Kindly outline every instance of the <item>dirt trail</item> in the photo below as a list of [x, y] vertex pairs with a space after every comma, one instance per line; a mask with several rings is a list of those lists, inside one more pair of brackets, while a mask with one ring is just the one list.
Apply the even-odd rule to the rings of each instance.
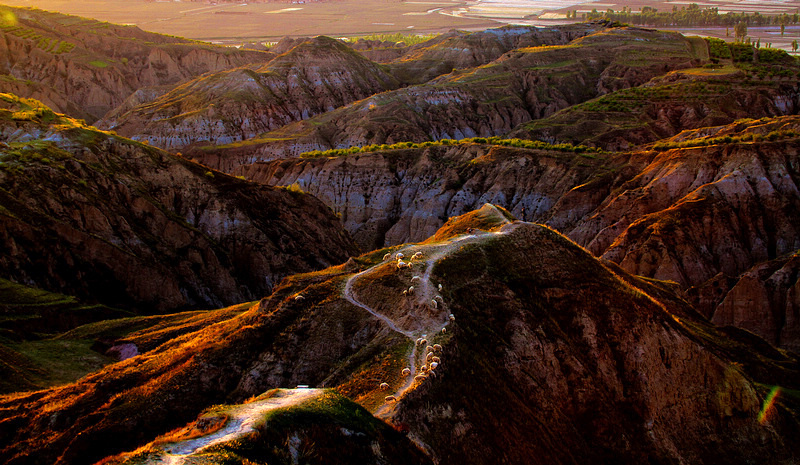
[[[450, 323], [448, 307], [442, 298], [437, 285], [447, 286], [445, 282], [435, 285], [431, 281], [431, 274], [435, 263], [453, 253], [466, 244], [479, 243], [509, 232], [517, 227], [517, 223], [505, 223], [497, 232], [481, 231], [475, 234], [463, 235], [438, 244], [407, 245], [395, 251], [390, 258], [370, 268], [352, 276], [346, 281], [343, 297], [353, 304], [365, 310], [385, 323], [392, 330], [407, 337], [415, 342], [408, 359], [408, 367], [411, 371], [404, 384], [390, 394], [399, 399], [414, 386], [418, 362], [418, 347], [423, 347], [415, 343], [417, 339], [424, 335], [433, 335], [440, 332]], [[415, 287], [413, 295], [415, 305], [433, 307], [433, 299], [438, 300], [435, 308], [438, 312], [435, 318], [417, 321], [423, 329], [411, 330], [401, 329], [398, 323], [389, 316], [379, 312], [360, 301], [354, 292], [354, 283], [376, 271], [378, 267], [392, 261], [398, 252], [403, 253], [406, 261], [416, 252], [422, 252], [425, 268], [419, 279], [409, 283]], [[387, 417], [393, 408], [393, 404], [385, 403], [373, 413], [379, 417]]]
[[176, 465], [185, 463], [187, 457], [213, 445], [228, 442], [254, 431], [256, 425], [267, 411], [298, 404], [321, 394], [324, 390], [318, 389], [299, 388], [301, 389], [286, 390], [287, 394], [279, 397], [271, 397], [263, 400], [232, 406], [226, 412], [230, 417], [227, 423], [219, 430], [206, 436], [170, 444], [164, 447], [165, 455], [162, 459], [162, 463]]

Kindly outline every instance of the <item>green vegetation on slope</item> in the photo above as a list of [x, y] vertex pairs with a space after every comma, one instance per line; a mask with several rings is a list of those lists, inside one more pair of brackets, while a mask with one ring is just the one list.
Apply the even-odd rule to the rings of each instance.
[[386, 42], [392, 42], [399, 46], [407, 46], [416, 45], [438, 37], [440, 34], [419, 34], [395, 33], [393, 34], [373, 34], [344, 37], [345, 41], [354, 43], [360, 40], [364, 40]]
[[658, 142], [653, 145], [653, 150], [663, 151], [678, 148], [684, 148], [701, 147], [722, 144], [735, 144], [751, 142], [768, 142], [791, 139], [795, 139], [800, 137], [800, 131], [790, 130], [774, 130], [766, 134], [754, 133], [746, 133], [739, 135], [710, 136], [678, 141], [662, 141]]
[[101, 355], [91, 349], [95, 340], [83, 337], [57, 340], [52, 336], [83, 322], [116, 318], [128, 313], [101, 305], [85, 305], [73, 297], [41, 290], [18, 284], [4, 279], [0, 279], [0, 380], [0, 393], [6, 393], [52, 386], [72, 382], [110, 362], [110, 358]]
[[640, 12], [633, 12], [630, 7], [623, 7], [621, 11], [610, 9], [599, 11], [595, 9], [582, 15], [582, 19], [589, 20], [605, 19], [630, 24], [658, 26], [662, 27], [667, 26], [725, 26], [732, 27], [740, 22], [750, 26], [762, 26], [772, 24], [797, 24], [800, 19], [800, 15], [796, 13], [792, 15], [785, 14], [762, 14], [758, 12], [751, 14], [745, 12], [739, 13], [732, 11], [725, 13], [720, 13], [718, 7], [702, 8], [696, 3], [692, 3], [687, 6], [674, 7], [669, 11], [660, 12], [655, 8], [648, 6], [642, 7]]
[[409, 142], [403, 142], [392, 144], [369, 145], [362, 147], [353, 147], [342, 149], [334, 149], [323, 151], [317, 150], [301, 153], [299, 158], [319, 158], [328, 157], [333, 158], [355, 154], [389, 150], [396, 150], [459, 145], [480, 144], [486, 144], [529, 149], [579, 153], [603, 153], [600, 149], [581, 145], [563, 144], [550, 144], [545, 142], [516, 139], [504, 139], [496, 136], [492, 137], [476, 137], [457, 140], [447, 139], [419, 143]]

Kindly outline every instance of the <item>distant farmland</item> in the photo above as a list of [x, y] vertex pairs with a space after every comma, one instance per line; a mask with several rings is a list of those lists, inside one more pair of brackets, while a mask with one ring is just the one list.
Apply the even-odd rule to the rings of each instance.
[[[445, 32], [451, 29], [480, 30], [505, 24], [551, 25], [577, 21], [593, 10], [604, 12], [608, 10], [621, 11], [625, 8], [637, 12], [646, 6], [662, 12], [689, 7], [691, 1], [641, 0], [586, 2], [579, 0], [555, 0], [526, 2], [498, 0], [469, 1], [465, 0], [335, 0], [325, 1], [303, 0], [286, 0], [257, 3], [216, 3], [209, 1], [95, 0], [0, 0], [7, 5], [33, 7], [123, 24], [134, 24], [145, 30], [219, 43], [238, 44], [245, 42], [274, 42], [285, 36], [305, 36], [326, 35], [334, 37], [349, 37], [382, 34], [425, 34]], [[756, 2], [716, 0], [697, 3], [701, 9], [716, 7], [721, 15], [728, 12], [769, 15], [800, 13], [800, 0], [763, 0]], [[789, 23], [782, 34], [778, 25], [749, 28], [751, 41], [790, 51], [793, 40], [800, 39], [800, 24]], [[709, 36], [732, 40], [731, 32], [724, 27], [666, 27], [660, 29], [673, 29], [688, 35]]]
[[409, 32], [442, 32], [452, 29], [481, 29], [496, 26], [496, 22], [484, 18], [474, 19], [454, 17], [443, 13], [447, 10], [465, 6], [465, 1], [423, 1], [351, 0], [316, 2], [298, 0], [278, 2], [239, 4], [234, 3], [214, 4], [203, 2], [156, 2], [140, 0], [2, 0], [5, 5], [33, 7], [123, 24], [134, 24], [145, 30], [203, 40], [233, 42], [264, 40], [276, 40], [284, 36], [313, 36], [317, 35], [342, 36], [382, 33]]

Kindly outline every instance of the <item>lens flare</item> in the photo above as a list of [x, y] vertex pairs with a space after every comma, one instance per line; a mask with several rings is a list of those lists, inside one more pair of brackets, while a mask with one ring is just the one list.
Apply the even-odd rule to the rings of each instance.
[[781, 391], [781, 388], [775, 385], [765, 399], [761, 410], [758, 417], [759, 424], [765, 424], [773, 409], [774, 404], [777, 398]]

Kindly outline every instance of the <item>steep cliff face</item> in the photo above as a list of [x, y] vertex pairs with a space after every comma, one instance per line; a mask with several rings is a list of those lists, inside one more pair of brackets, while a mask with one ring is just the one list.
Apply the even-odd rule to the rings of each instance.
[[[297, 183], [341, 213], [346, 227], [362, 244], [387, 245], [420, 240], [437, 228], [448, 217], [463, 213], [488, 200], [503, 205], [520, 218], [524, 207], [526, 220], [546, 222], [588, 248], [593, 253], [621, 264], [625, 269], [645, 276], [673, 280], [685, 287], [701, 284], [721, 272], [733, 277], [761, 261], [775, 258], [799, 248], [800, 232], [791, 220], [798, 212], [797, 117], [783, 117], [682, 133], [656, 151], [625, 153], [612, 156], [496, 147], [476, 144], [434, 145], [426, 149], [396, 150], [334, 158], [276, 160], [241, 168], [239, 172], [257, 181], [280, 185]], [[669, 150], [670, 144], [689, 146]]]
[[481, 144], [461, 144], [450, 146], [433, 146], [423, 149], [394, 150], [335, 158], [316, 158], [279, 160], [242, 167], [239, 172], [250, 179], [272, 185], [290, 185], [295, 183], [324, 202], [340, 215], [344, 226], [364, 250], [407, 242], [420, 241], [433, 234], [449, 217], [463, 214], [489, 202], [506, 206], [521, 218], [524, 209], [526, 220], [541, 221], [556, 202], [573, 187], [583, 183], [602, 164], [602, 160], [577, 154], [552, 151], [515, 149]]
[[98, 127], [111, 129], [137, 140], [149, 140], [151, 144], [168, 149], [180, 148], [196, 142], [223, 144], [250, 138], [293, 122], [311, 117], [373, 94], [398, 87], [398, 81], [376, 64], [364, 58], [341, 42], [321, 36], [304, 41], [263, 67], [245, 67], [199, 77], [150, 102], [135, 107], [123, 113], [119, 112], [98, 122]]
[[[558, 218], [571, 209], [572, 199], [565, 197], [563, 208], [556, 206], [550, 222], [597, 255], [618, 263], [627, 270], [640, 275], [675, 281], [685, 287], [702, 284], [720, 272], [734, 277], [759, 262], [775, 258], [800, 248], [800, 228], [793, 219], [800, 213], [798, 158], [797, 116], [750, 123], [741, 123], [737, 131], [736, 125], [717, 128], [718, 139], [711, 137], [695, 139], [697, 147], [640, 153], [631, 157], [631, 164], [642, 166], [634, 177], [616, 186], [597, 208], [573, 226]], [[693, 145], [685, 133], [680, 138], [689, 146]], [[755, 138], [766, 137], [763, 141], [748, 141], [755, 134]], [[785, 130], [786, 139], [776, 135]]]
[[[341, 214], [345, 227], [364, 248], [421, 240], [450, 218], [487, 202], [494, 202], [507, 208], [519, 218], [549, 224], [599, 256], [620, 264], [627, 271], [653, 278], [671, 280], [690, 291], [693, 301], [709, 318], [735, 282], [737, 276], [758, 264], [800, 249], [800, 231], [794, 219], [800, 212], [797, 135], [800, 131], [799, 117], [779, 117], [687, 131], [660, 143], [659, 150], [612, 154], [597, 154], [531, 150], [476, 144], [434, 145], [424, 148], [355, 154], [344, 157], [277, 160], [243, 167], [237, 172], [260, 182], [281, 185], [297, 183]], [[784, 325], [777, 317], [769, 332], [757, 333], [774, 342]], [[796, 338], [782, 339], [780, 345], [792, 348]], [[757, 319], [758, 305], [752, 304], [752, 316]]]
[[175, 157], [160, 150], [104, 133], [53, 113], [36, 101], [23, 101], [3, 93], [0, 130], [2, 161], [0, 165], [0, 214], [3, 218], [0, 238], [2, 278], [113, 305], [158, 311], [187, 307], [211, 307], [251, 300], [270, 292], [274, 283], [287, 274], [324, 267], [344, 260], [356, 250], [327, 207], [310, 196], [254, 185]]
[[[275, 56], [266, 52], [240, 51], [142, 31], [138, 27], [121, 26], [83, 18], [29, 9], [9, 8], [16, 20], [4, 22], [0, 30], [0, 73], [8, 74], [18, 79], [34, 81], [55, 90], [83, 113], [69, 113], [82, 118], [88, 114], [90, 123], [122, 103], [131, 93], [144, 86], [175, 84], [206, 72], [226, 69], [252, 62], [263, 62]], [[34, 92], [22, 97], [36, 97]]]
[[[729, 124], [740, 118], [757, 118], [797, 114], [800, 109], [800, 88], [795, 80], [779, 78], [766, 80], [730, 66], [721, 70], [712, 70], [701, 68], [671, 72], [639, 87], [621, 90], [563, 110], [549, 117], [526, 123], [510, 132], [508, 137], [544, 140], [553, 143], [564, 142], [602, 147], [607, 150], [628, 150], [640, 145], [671, 137], [684, 130]], [[787, 70], [794, 74], [793, 66], [787, 64]]]
[[791, 256], [758, 264], [737, 277], [730, 288], [716, 286], [714, 295], [711, 319], [717, 325], [730, 325], [745, 329], [761, 337], [772, 344], [796, 352], [800, 352], [800, 281], [798, 277], [800, 270], [800, 257], [796, 251]]
[[[451, 222], [428, 241], [391, 250], [413, 258], [412, 269], [398, 270], [395, 259], [382, 259], [385, 250], [376, 251], [326, 271], [289, 278], [267, 299], [243, 313], [168, 342], [151, 351], [93, 374], [72, 385], [0, 399], [0, 457], [6, 462], [92, 463], [109, 455], [136, 449], [169, 430], [174, 433], [137, 451], [139, 460], [191, 460], [192, 444], [207, 444], [229, 431], [252, 435], [205, 449], [210, 454], [225, 452], [238, 463], [309, 446], [305, 428], [321, 419], [318, 411], [338, 413], [351, 432], [369, 423], [358, 408], [337, 409], [342, 401], [330, 400], [304, 415], [292, 414], [301, 404], [282, 410], [292, 420], [276, 421], [271, 411], [256, 408], [269, 394], [234, 407], [217, 407], [193, 423], [199, 413], [213, 404], [241, 402], [276, 387], [299, 384], [333, 387], [407, 434], [433, 463], [529, 463], [532, 456], [551, 463], [749, 463], [756, 460], [788, 464], [797, 452], [796, 400], [783, 393], [760, 415], [762, 403], [774, 384], [790, 391], [800, 386], [797, 358], [717, 330], [671, 291], [631, 276], [612, 264], [605, 264], [553, 230], [528, 223], [511, 223], [508, 214], [490, 205]], [[344, 434], [337, 458], [360, 451], [359, 434]], [[302, 398], [318, 394], [312, 390], [281, 391], [283, 396]], [[411, 448], [406, 438], [382, 435], [397, 447]], [[273, 433], [284, 428], [299, 433], [279, 438], [287, 443], [275, 442]], [[418, 272], [415, 294], [402, 293]], [[364, 434], [380, 433], [381, 428], [369, 427]], [[421, 460], [415, 451], [406, 460]]]
[[689, 67], [707, 57], [708, 52], [680, 35], [632, 28], [615, 28], [579, 38], [564, 46], [519, 48], [484, 66], [457, 71], [424, 84], [375, 95], [323, 115], [290, 125], [241, 144], [191, 151], [191, 156], [208, 165], [228, 171], [239, 165], [255, 161], [295, 156], [304, 151], [407, 141], [419, 142], [442, 139], [502, 135], [524, 122], [549, 116], [563, 109], [612, 91], [640, 85], [670, 70]]

